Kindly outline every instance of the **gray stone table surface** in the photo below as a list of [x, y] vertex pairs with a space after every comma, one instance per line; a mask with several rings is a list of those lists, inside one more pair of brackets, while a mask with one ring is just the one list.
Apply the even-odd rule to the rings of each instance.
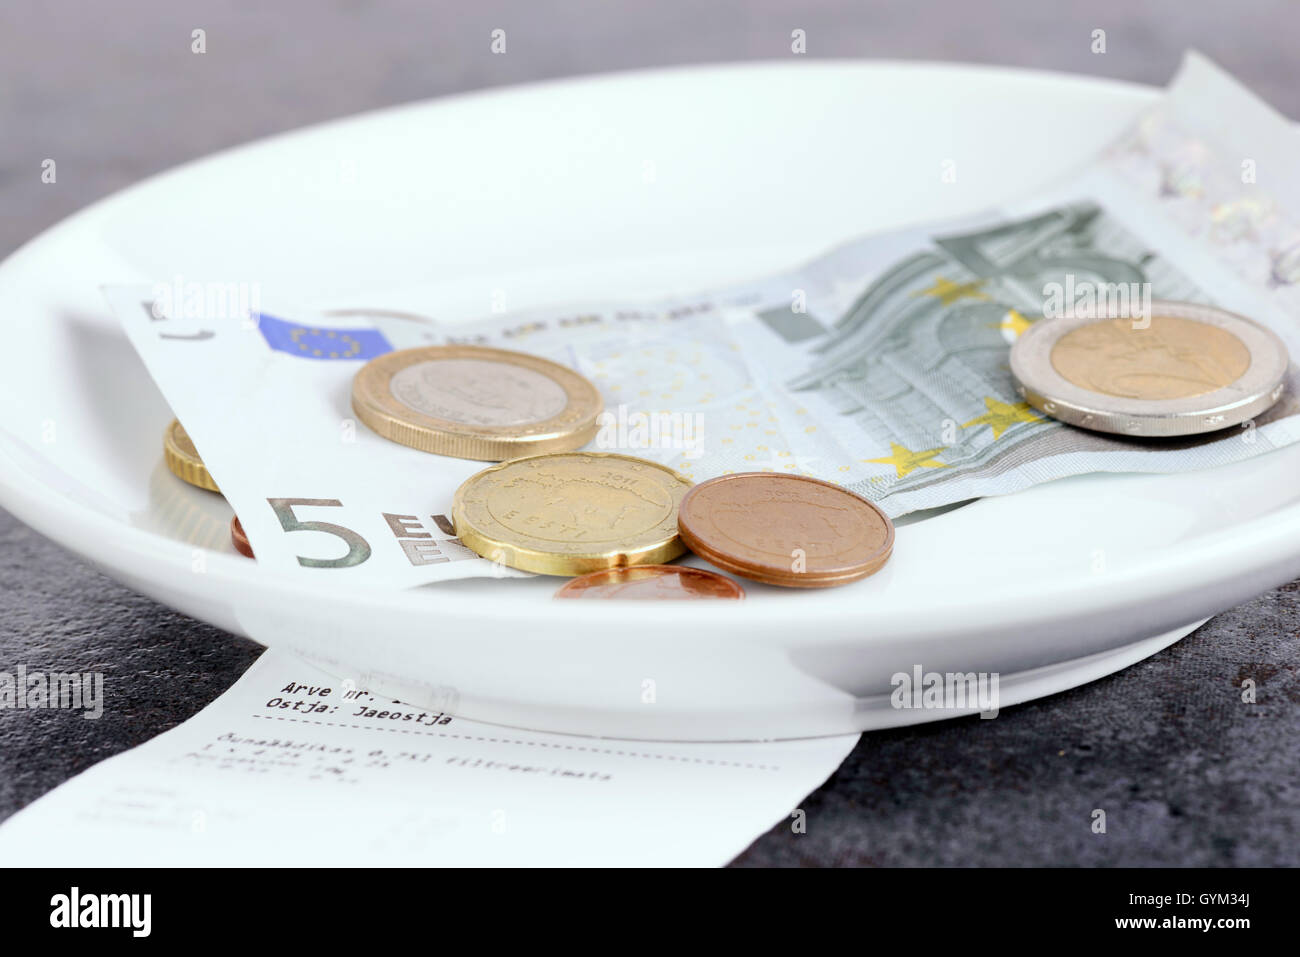
[[[1070, 71], [1163, 84], [1188, 46], [1205, 51], [1292, 117], [1300, 115], [1295, 50], [1300, 39], [1300, 4], [1285, 0], [1207, 6], [1183, 2], [1046, 4], [1041, 2], [781, 3], [762, 1], [582, 3], [287, 0], [266, 4], [6, 0], [0, 7], [0, 256], [87, 203], [150, 174], [221, 147], [365, 109], [476, 88], [600, 71], [788, 55], [791, 30], [806, 30], [810, 56], [960, 60]], [[738, 865], [1300, 865], [1300, 583], [1292, 583], [1222, 614], [1177, 645], [1112, 677], [1004, 712], [994, 722], [969, 719], [866, 735], [836, 774], [805, 801], [807, 834], [778, 825], [739, 857]], [[153, 737], [197, 712], [241, 676], [260, 648], [140, 597], [0, 512], [0, 668], [104, 672], [108, 709], [98, 722], [71, 712], [0, 712], [0, 818], [6, 817], [81, 770]], [[508, 54], [490, 55], [489, 33], [507, 30]], [[58, 162], [57, 185], [39, 183], [44, 158]], [[191, 30], [207, 33], [207, 54], [190, 54]], [[1108, 33], [1104, 56], [1089, 50], [1094, 28]], [[1090, 829], [1095, 808], [1107, 811], [1106, 834]], [[1240, 700], [1246, 678], [1257, 683], [1256, 703]]]

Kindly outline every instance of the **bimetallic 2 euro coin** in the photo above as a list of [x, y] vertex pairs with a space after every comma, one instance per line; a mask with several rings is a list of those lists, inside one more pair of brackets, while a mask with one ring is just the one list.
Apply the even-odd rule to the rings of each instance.
[[352, 405], [359, 419], [384, 438], [427, 452], [463, 458], [493, 461], [578, 448], [594, 438], [603, 403], [595, 386], [575, 371], [539, 356], [479, 346], [433, 346], [391, 352], [371, 360], [357, 373], [353, 385]]
[[198, 453], [196, 447], [179, 421], [174, 419], [165, 429], [163, 442], [165, 462], [171, 472], [189, 484], [210, 491], [219, 491], [218, 487]]
[[690, 480], [657, 463], [619, 454], [570, 452], [515, 459], [483, 470], [465, 481], [454, 495], [452, 517], [455, 532], [464, 545], [485, 558], [521, 570], [553, 575], [574, 576], [610, 567], [664, 563], [686, 551], [678, 535], [678, 506], [691, 485]]
[[1266, 411], [1282, 397], [1289, 360], [1287, 350], [1280, 337], [1260, 324], [1218, 308], [1196, 303], [1156, 300], [1147, 317], [1082, 316], [1039, 320], [1020, 336], [1011, 350], [1010, 365], [1021, 396], [1033, 407], [1065, 423], [1097, 431], [1140, 437], [1171, 437], [1211, 432], [1240, 424]]

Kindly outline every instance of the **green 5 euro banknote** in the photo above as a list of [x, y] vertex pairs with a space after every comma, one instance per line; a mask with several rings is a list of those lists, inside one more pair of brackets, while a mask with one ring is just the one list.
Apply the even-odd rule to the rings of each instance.
[[370, 307], [339, 309], [300, 290], [276, 290], [218, 318], [167, 284], [107, 290], [127, 334], [239, 517], [260, 561], [300, 573], [404, 587], [457, 577], [514, 574], [461, 547], [447, 518], [456, 488], [485, 464], [431, 454], [383, 440], [356, 420], [350, 405], [351, 381], [366, 361], [394, 349], [472, 343], [536, 354], [569, 366], [596, 384], [605, 406], [589, 448], [654, 459], [697, 481], [734, 471], [775, 470], [832, 480], [876, 502], [893, 517], [1089, 472], [1183, 471], [1238, 461], [1300, 439], [1295, 369], [1283, 399], [1266, 413], [1229, 431], [1179, 439], [1146, 440], [1084, 431], [1048, 419], [1020, 399], [1009, 369], [1010, 346], [1032, 325], [1073, 309], [1121, 303], [1138, 313], [1160, 298], [1210, 303], [1247, 316], [1271, 328], [1300, 356], [1300, 228], [1294, 189], [1280, 171], [1300, 169], [1292, 127], [1205, 59], [1192, 55], [1162, 98], [1120, 137], [1054, 187], [982, 215], [870, 235], [844, 244], [791, 271], [695, 295], [650, 302], [611, 302], [491, 315], [476, 320], [442, 319], [436, 291], [374, 289]]

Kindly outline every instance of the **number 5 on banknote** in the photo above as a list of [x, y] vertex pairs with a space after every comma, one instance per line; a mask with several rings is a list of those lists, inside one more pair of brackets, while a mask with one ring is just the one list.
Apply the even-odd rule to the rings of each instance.
[[360, 534], [346, 527], [322, 521], [302, 521], [293, 512], [294, 507], [342, 507], [342, 501], [332, 499], [268, 498], [267, 500], [286, 532], [304, 531], [317, 531], [337, 536], [348, 545], [348, 553], [337, 559], [319, 559], [296, 556], [300, 566], [316, 568], [346, 568], [360, 565], [369, 559], [372, 552], [370, 544]]

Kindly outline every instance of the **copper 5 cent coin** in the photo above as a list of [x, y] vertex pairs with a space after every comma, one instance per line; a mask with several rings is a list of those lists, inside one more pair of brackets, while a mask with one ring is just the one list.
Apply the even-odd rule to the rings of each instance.
[[692, 551], [724, 570], [764, 583], [789, 587], [828, 587], [858, 580], [876, 572], [889, 559], [894, 541], [894, 526], [877, 506], [839, 486], [809, 477], [761, 472], [720, 476], [694, 486], [683, 499], [679, 511], [679, 536]]
[[713, 572], [688, 566], [656, 565], [642, 565], [599, 570], [573, 579], [556, 591], [555, 598], [576, 599], [692, 600], [707, 599], [743, 599], [744, 589], [731, 579]]

